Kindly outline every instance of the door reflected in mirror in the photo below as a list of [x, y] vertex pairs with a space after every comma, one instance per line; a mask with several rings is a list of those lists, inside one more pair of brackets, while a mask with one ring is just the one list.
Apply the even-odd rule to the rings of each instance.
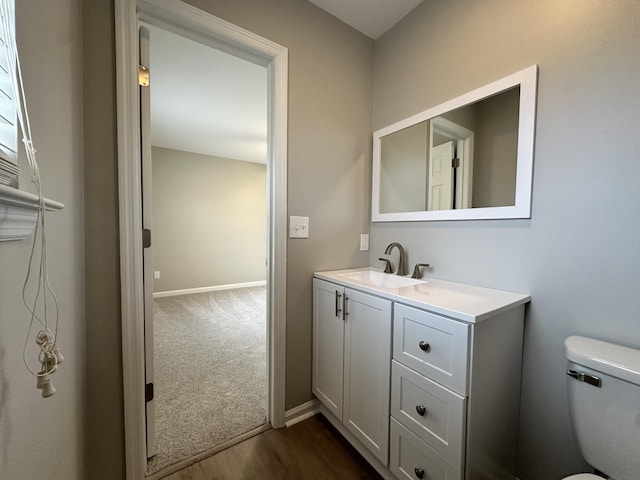
[[493, 96], [387, 135], [381, 138], [381, 148], [380, 213], [386, 213], [508, 206], [515, 206], [519, 100], [519, 86]]
[[535, 108], [535, 89], [537, 70], [535, 66], [381, 130], [374, 134], [373, 221], [469, 219], [476, 218], [523, 218], [529, 215]]

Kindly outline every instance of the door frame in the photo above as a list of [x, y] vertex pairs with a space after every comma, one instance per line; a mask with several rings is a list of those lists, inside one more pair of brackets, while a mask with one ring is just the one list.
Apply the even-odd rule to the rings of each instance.
[[115, 16], [118, 162], [122, 341], [126, 477], [131, 480], [144, 478], [146, 471], [145, 398], [144, 312], [140, 140], [138, 74], [138, 19], [183, 32], [189, 32], [195, 37], [228, 52], [268, 67], [268, 231], [267, 263], [268, 267], [268, 382], [269, 386], [267, 419], [274, 428], [285, 426], [286, 239], [287, 215], [287, 108], [288, 52], [286, 48], [178, 0], [115, 0]]

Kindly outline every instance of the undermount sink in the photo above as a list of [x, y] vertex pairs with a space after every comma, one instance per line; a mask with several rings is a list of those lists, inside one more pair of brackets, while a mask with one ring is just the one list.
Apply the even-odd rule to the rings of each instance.
[[387, 274], [376, 271], [367, 270], [369, 271], [361, 271], [339, 274], [341, 276], [347, 279], [367, 284], [385, 288], [400, 288], [427, 283], [425, 281], [407, 277], [403, 277], [392, 274]]

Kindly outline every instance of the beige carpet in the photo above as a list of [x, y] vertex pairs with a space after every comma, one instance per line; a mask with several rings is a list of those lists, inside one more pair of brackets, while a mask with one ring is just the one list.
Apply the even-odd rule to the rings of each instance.
[[154, 322], [156, 425], [157, 455], [148, 462], [148, 474], [154, 473], [168, 466], [198, 454], [264, 424], [266, 420], [266, 296], [265, 286], [161, 298], [154, 299]]

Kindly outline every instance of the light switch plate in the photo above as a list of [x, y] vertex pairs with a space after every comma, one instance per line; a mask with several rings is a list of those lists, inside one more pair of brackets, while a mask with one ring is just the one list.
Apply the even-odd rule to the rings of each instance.
[[289, 238], [309, 238], [309, 217], [294, 216], [290, 216], [290, 233]]

